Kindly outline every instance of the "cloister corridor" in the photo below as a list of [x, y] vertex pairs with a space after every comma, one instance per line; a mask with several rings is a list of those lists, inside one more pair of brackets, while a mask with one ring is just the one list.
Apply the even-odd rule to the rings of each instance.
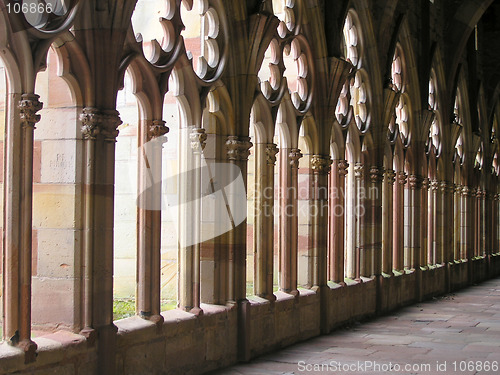
[[[500, 277], [454, 293], [447, 294], [433, 299], [397, 310], [385, 316], [363, 322], [358, 322], [325, 336], [317, 337], [256, 359], [246, 364], [242, 364], [223, 370], [210, 373], [220, 375], [240, 375], [343, 374], [361, 374], [365, 375], [398, 373], [411, 374], [498, 374], [500, 359]], [[344, 366], [355, 371], [343, 371]], [[404, 370], [408, 365], [410, 371]]]

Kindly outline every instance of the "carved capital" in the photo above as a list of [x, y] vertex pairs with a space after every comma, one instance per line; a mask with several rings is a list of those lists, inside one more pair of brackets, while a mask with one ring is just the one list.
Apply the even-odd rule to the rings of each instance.
[[463, 194], [461, 195], [465, 197], [469, 197], [471, 196], [471, 192], [468, 186], [463, 186], [461, 194]]
[[277, 160], [276, 155], [278, 154], [279, 150], [276, 144], [272, 143], [270, 144], [266, 144], [265, 150], [266, 156], [266, 161], [267, 165], [272, 166], [274, 166]]
[[437, 191], [439, 188], [439, 182], [436, 180], [432, 180], [430, 183], [430, 189], [433, 191]]
[[441, 193], [447, 194], [451, 194], [454, 192], [455, 188], [454, 189], [454, 184], [451, 183], [446, 181], [440, 181], [439, 184], [439, 189]]
[[338, 174], [341, 176], [345, 176], [349, 173], [348, 172], [349, 165], [347, 161], [342, 159], [343, 160], [338, 160], [337, 165], [338, 170]]
[[409, 187], [413, 190], [420, 189], [422, 188], [423, 178], [422, 176], [416, 175], [410, 175], [408, 178]]
[[313, 171], [318, 174], [328, 174], [330, 170], [330, 168], [332, 164], [332, 160], [327, 156], [319, 155], [313, 155], [311, 161], [311, 166]]
[[422, 184], [422, 189], [428, 190], [430, 186], [430, 179], [428, 178], [424, 178]]
[[376, 166], [371, 166], [369, 172], [369, 176], [372, 183], [382, 182], [384, 177], [384, 168]]
[[356, 163], [354, 167], [354, 175], [356, 179], [362, 179], [364, 176], [364, 165], [360, 163]]
[[98, 136], [102, 136], [106, 142], [115, 142], [119, 132], [117, 128], [122, 122], [119, 116], [119, 112], [115, 110], [101, 110], [88, 107], [83, 109], [80, 119], [82, 123], [82, 131], [84, 139], [93, 140], [97, 139]]
[[303, 156], [303, 155], [300, 151], [300, 149], [291, 149], [288, 158], [289, 156], [289, 162], [291, 167], [294, 168], [298, 168], [299, 166], [299, 161]]
[[407, 176], [405, 172], [398, 172], [397, 175], [397, 180], [398, 184], [403, 185], [405, 185], [407, 182]]
[[35, 124], [41, 120], [41, 116], [36, 113], [43, 108], [43, 103], [39, 101], [39, 95], [33, 94], [23, 94], [19, 102], [18, 107], [20, 111], [20, 115], [21, 123], [23, 128], [30, 128], [35, 129]]
[[463, 189], [463, 186], [458, 184], [455, 185], [454, 193], [457, 194], [461, 194]]
[[199, 154], [201, 154], [204, 149], [206, 145], [206, 141], [208, 137], [206, 133], [204, 128], [193, 128], [190, 134], [189, 135], [191, 143], [191, 147], [194, 153]]
[[494, 194], [494, 199], [495, 201], [499, 201], [500, 199], [500, 194]]
[[169, 128], [166, 126], [166, 122], [162, 120], [154, 120], [149, 128], [149, 138], [152, 139], [161, 137], [165, 135], [169, 132]]
[[250, 138], [248, 137], [229, 136], [226, 142], [226, 146], [227, 156], [229, 160], [240, 161], [244, 161], [248, 160], [248, 157], [250, 153], [250, 148], [254, 145], [250, 142]]
[[395, 182], [396, 178], [396, 174], [394, 170], [390, 169], [386, 169], [384, 172], [384, 178], [389, 184], [393, 185]]

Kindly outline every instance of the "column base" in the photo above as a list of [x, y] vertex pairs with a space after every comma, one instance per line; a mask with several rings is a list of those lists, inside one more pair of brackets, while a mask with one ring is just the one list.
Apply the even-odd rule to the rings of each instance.
[[85, 327], [78, 333], [82, 336], [86, 338], [87, 345], [89, 346], [93, 346], [95, 343], [97, 336], [97, 331], [90, 327]]
[[37, 354], [36, 352], [37, 348], [37, 344], [31, 340], [30, 339], [26, 339], [19, 342], [18, 347], [23, 350], [23, 351], [25, 355], [25, 364], [27, 364], [35, 362]]
[[195, 307], [188, 311], [198, 317], [203, 315], [203, 310], [199, 307]]

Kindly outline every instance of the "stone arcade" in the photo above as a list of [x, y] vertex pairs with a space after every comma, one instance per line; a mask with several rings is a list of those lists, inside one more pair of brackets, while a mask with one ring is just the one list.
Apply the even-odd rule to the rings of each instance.
[[348, 322], [383, 313], [500, 275], [499, 161], [500, 105], [500, 2], [486, 0], [0, 0], [0, 135], [2, 200], [0, 374], [197, 374], [224, 367], [333, 330]]

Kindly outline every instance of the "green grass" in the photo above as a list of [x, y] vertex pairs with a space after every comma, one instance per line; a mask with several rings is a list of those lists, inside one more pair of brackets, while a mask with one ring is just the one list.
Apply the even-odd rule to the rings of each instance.
[[[116, 298], [115, 296], [113, 303], [113, 320], [118, 320], [128, 318], [136, 315], [135, 298]], [[161, 300], [161, 312], [175, 309], [177, 306], [177, 302], [170, 300]]]

